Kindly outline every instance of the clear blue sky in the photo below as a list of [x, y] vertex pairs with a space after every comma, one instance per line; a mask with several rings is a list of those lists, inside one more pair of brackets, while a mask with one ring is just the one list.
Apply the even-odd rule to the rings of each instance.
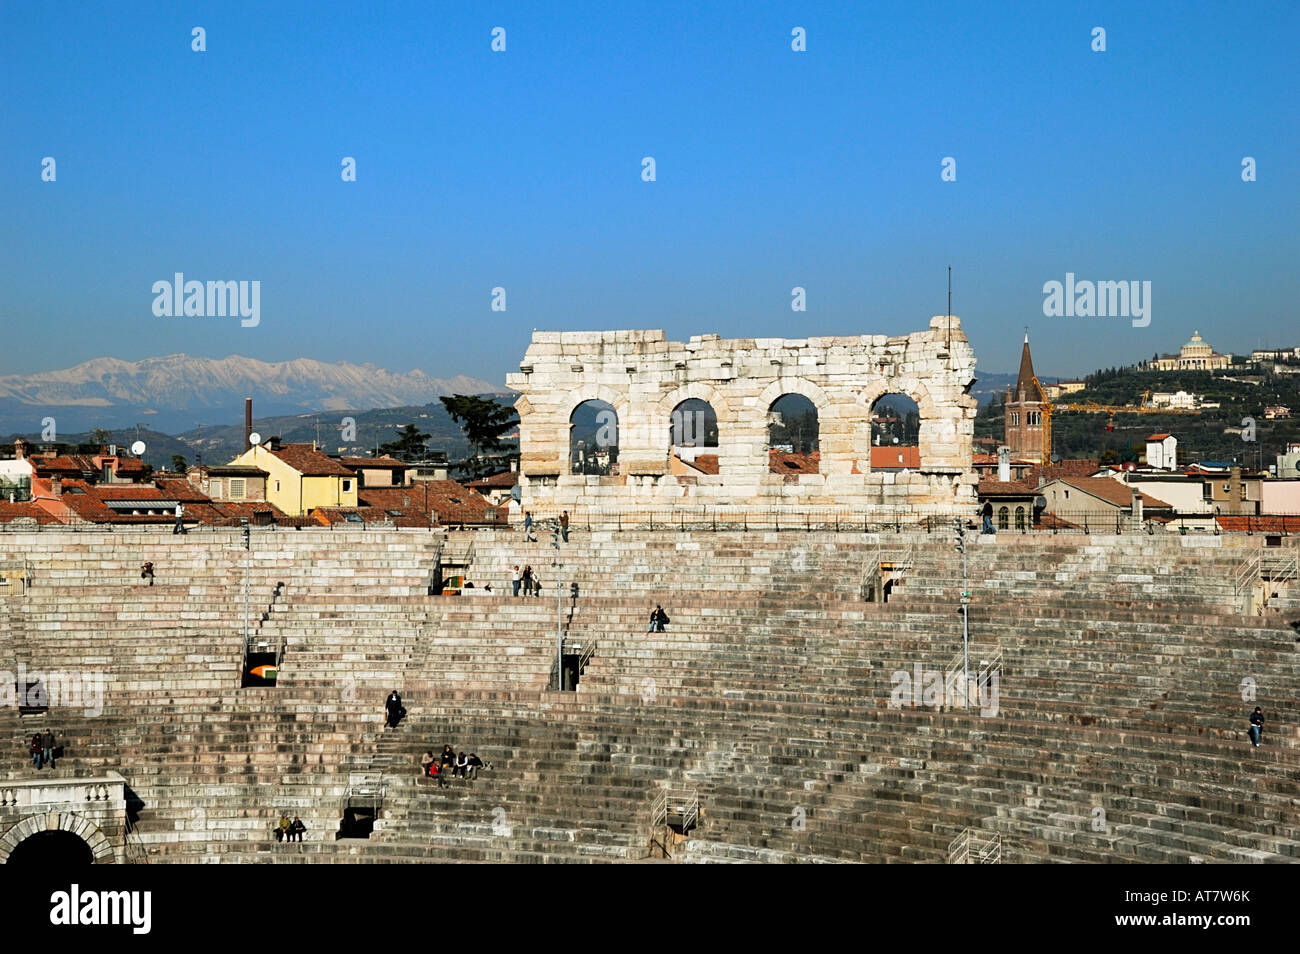
[[[101, 354], [133, 359], [168, 353], [343, 360], [500, 380], [519, 363], [532, 329], [665, 328], [671, 337], [908, 333], [945, 310], [946, 266], [954, 266], [955, 301], [985, 371], [1014, 371], [1026, 325], [1040, 373], [1071, 375], [1177, 348], [1196, 327], [1220, 350], [1300, 342], [1295, 312], [1300, 146], [1296, 49], [1300, 5], [1287, 3], [621, 3], [174, 3], [18, 4], [0, 6], [0, 373], [60, 368]], [[1070, 270], [1081, 278], [1152, 281], [1152, 325], [1138, 329], [1121, 319], [1044, 318], [1042, 284]], [[243, 329], [235, 319], [156, 319], [151, 285], [179, 270], [189, 278], [260, 280], [261, 325]], [[1259, 181], [1241, 182], [1241, 157], [1256, 157]], [[357, 158], [358, 182], [341, 182], [341, 157]], [[791, 312], [790, 289], [807, 288], [808, 311]], [[489, 310], [492, 287], [506, 287], [508, 311]], [[57, 159], [57, 182], [40, 181], [42, 157]], [[942, 157], [957, 159], [957, 182], [940, 181]], [[207, 52], [191, 52], [191, 27], [205, 27]], [[641, 157], [656, 158], [657, 182], [641, 181]], [[1092, 27], [1107, 29], [1107, 52], [1090, 50]], [[807, 52], [791, 51], [791, 28], [807, 29]], [[495, 26], [506, 28], [507, 52], [489, 49]]]

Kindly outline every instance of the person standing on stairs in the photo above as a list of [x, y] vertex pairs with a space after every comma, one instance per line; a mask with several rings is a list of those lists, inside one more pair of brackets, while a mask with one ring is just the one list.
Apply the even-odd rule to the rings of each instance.
[[385, 703], [386, 721], [386, 727], [396, 727], [405, 713], [400, 694], [394, 689], [387, 698]]
[[29, 751], [31, 755], [34, 767], [40, 770], [43, 765], [43, 748], [41, 738], [39, 733], [33, 735], [29, 747]]
[[569, 539], [569, 516], [567, 510], [564, 510], [559, 519], [559, 525], [562, 537], [564, 542], [567, 543]]
[[528, 597], [533, 595], [533, 573], [531, 565], [525, 565], [521, 574], [524, 596]]
[[1261, 743], [1262, 730], [1264, 722], [1261, 708], [1257, 706], [1251, 714], [1249, 718], [1250, 724], [1250, 735], [1253, 747], [1259, 747]]
[[42, 738], [42, 753], [43, 761], [53, 769], [55, 765], [55, 736], [48, 727]]
[[522, 579], [522, 574], [519, 565], [513, 565], [512, 570], [512, 584], [514, 597], [519, 598]]
[[178, 501], [175, 508], [175, 524], [173, 534], [188, 534], [183, 522], [184, 509], [183, 505]]

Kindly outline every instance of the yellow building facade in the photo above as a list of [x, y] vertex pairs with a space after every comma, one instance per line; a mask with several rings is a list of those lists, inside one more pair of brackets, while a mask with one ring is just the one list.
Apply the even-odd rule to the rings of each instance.
[[353, 472], [308, 444], [288, 444], [271, 447], [264, 445], [254, 446], [234, 460], [232, 464], [256, 466], [267, 472], [266, 499], [288, 515], [303, 516], [318, 507], [358, 507], [358, 482]]

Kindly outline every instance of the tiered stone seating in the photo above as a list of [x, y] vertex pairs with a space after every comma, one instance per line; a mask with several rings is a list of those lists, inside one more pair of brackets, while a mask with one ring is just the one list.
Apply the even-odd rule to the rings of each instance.
[[[672, 856], [691, 862], [945, 861], [948, 844], [965, 827], [1000, 831], [1007, 861], [1292, 861], [1300, 858], [1300, 748], [1295, 635], [1280, 612], [1243, 616], [1233, 580], [1251, 538], [1025, 536], [969, 537], [971, 661], [1000, 657], [996, 716], [951, 706], [893, 706], [897, 673], [946, 668], [961, 649], [961, 565], [948, 534], [574, 532], [557, 573], [547, 534], [527, 544], [517, 532], [475, 532], [470, 578], [493, 595], [428, 597], [434, 539], [426, 532], [278, 532], [255, 539], [250, 599], [260, 637], [286, 645], [278, 687], [240, 691], [243, 562], [236, 535], [83, 535], [47, 532], [0, 537], [0, 559], [26, 555], [36, 569], [32, 596], [10, 599], [18, 625], [0, 625], [0, 653], [68, 668], [103, 666], [110, 685], [103, 716], [57, 715], [70, 755], [58, 772], [117, 767], [140, 800], [138, 835], [155, 861], [611, 861], [647, 857], [651, 801], [663, 784], [699, 790], [701, 822]], [[383, 774], [388, 791], [372, 838], [334, 840], [349, 772]], [[575, 692], [548, 692], [556, 645], [556, 584], [578, 580], [577, 601], [562, 592], [560, 625], [568, 639], [597, 647]], [[417, 775], [418, 754], [447, 742], [494, 764], [479, 780], [442, 789]], [[859, 599], [865, 564], [880, 546], [910, 549], [912, 563], [883, 605]], [[543, 599], [510, 598], [510, 564], [532, 563], [545, 583]], [[275, 845], [268, 833], [280, 811], [301, 814], [310, 831], [304, 845]], [[50, 717], [12, 717], [1, 726], [14, 741], [0, 768], [22, 774], [21, 735]], [[1251, 686], [1268, 717], [1264, 747], [1253, 750], [1244, 733]], [[398, 729], [381, 729], [381, 699], [391, 687], [402, 691], [410, 716]], [[672, 616], [667, 633], [644, 632], [655, 602]], [[156, 587], [140, 587], [137, 565], [149, 558], [159, 567]], [[447, 549], [464, 553], [472, 536], [453, 533]]]

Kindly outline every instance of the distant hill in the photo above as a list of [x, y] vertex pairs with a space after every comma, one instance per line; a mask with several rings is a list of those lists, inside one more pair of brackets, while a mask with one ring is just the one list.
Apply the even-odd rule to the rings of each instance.
[[30, 432], [41, 428], [43, 417], [55, 417], [59, 437], [96, 428], [115, 429], [142, 426], [156, 432], [174, 432], [205, 424], [242, 420], [243, 397], [252, 396], [258, 414], [289, 415], [357, 408], [422, 406], [448, 394], [504, 394], [506, 388], [473, 377], [432, 378], [420, 371], [394, 372], [368, 364], [332, 363], [303, 358], [282, 362], [268, 362], [236, 355], [215, 359], [178, 354], [130, 362], [108, 357], [95, 359], [61, 370], [0, 376], [0, 431]]

